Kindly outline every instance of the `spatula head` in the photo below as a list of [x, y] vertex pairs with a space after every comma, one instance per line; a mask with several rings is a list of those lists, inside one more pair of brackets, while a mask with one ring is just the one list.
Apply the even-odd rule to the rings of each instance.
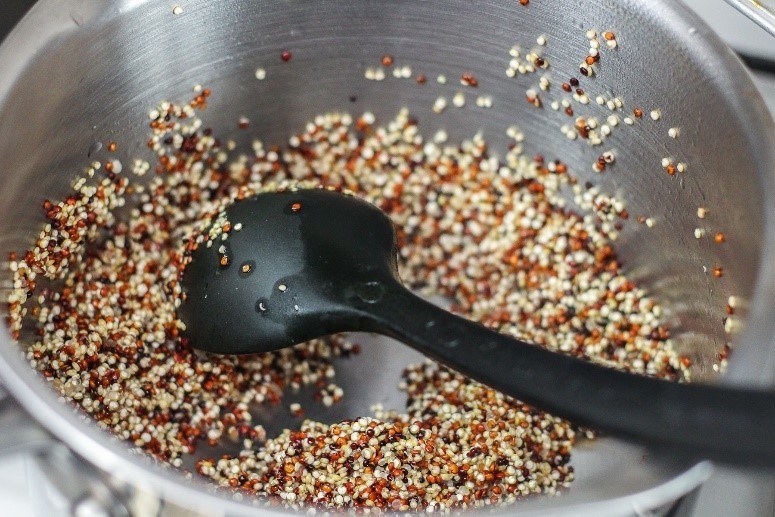
[[211, 246], [199, 245], [184, 273], [183, 284], [185, 300], [177, 313], [186, 326], [184, 334], [195, 348], [215, 353], [234, 354], [259, 353], [287, 347], [310, 339], [344, 331], [362, 329], [363, 314], [359, 308], [378, 301], [396, 282], [396, 239], [393, 225], [388, 216], [376, 207], [356, 197], [322, 189], [264, 193], [236, 202], [225, 211], [230, 231], [216, 237]]

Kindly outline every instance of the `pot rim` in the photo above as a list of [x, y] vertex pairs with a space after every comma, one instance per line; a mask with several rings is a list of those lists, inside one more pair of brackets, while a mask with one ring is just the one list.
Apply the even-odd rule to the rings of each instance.
[[[208, 493], [209, 484], [199, 480], [188, 480], [181, 474], [162, 469], [140, 455], [130, 454], [122, 443], [108, 435], [85, 416], [58, 401], [58, 397], [29, 366], [17, 349], [7, 330], [0, 331], [0, 377], [4, 386], [32, 417], [72, 450], [102, 471], [145, 492], [177, 505], [207, 513], [242, 515], [258, 511], [258, 507], [217, 494]], [[739, 342], [772, 341], [775, 332], [775, 259], [775, 125], [764, 102], [739, 59], [708, 26], [684, 5], [666, 0], [653, 0], [648, 7], [660, 18], [669, 18], [669, 22], [688, 45], [705, 45], [706, 65], [717, 83], [731, 98], [730, 102], [748, 121], [746, 138], [764, 152], [756, 171], [764, 199], [765, 240], [748, 325]], [[0, 46], [0, 107], [27, 65], [47, 45], [84, 25], [100, 22], [129, 12], [152, 0], [81, 0], [77, 20], [72, 16], [68, 0], [39, 0]], [[663, 484], [619, 498], [550, 509], [552, 513], [618, 515], [669, 504], [706, 480], [712, 471], [710, 462], [701, 462]], [[730, 362], [730, 373], [723, 382], [770, 383], [775, 375], [775, 351], [768, 357], [746, 365], [747, 375], [739, 374], [738, 361], [734, 356]], [[286, 512], [261, 508], [262, 512], [281, 515]], [[539, 509], [528, 508], [528, 514], [544, 513]]]

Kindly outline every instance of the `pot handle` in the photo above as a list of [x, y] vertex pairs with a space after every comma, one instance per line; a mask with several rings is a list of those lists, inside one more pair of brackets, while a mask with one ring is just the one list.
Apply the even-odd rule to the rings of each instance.
[[775, 0], [727, 0], [725, 1], [760, 26], [771, 35], [775, 37]]
[[17, 402], [0, 387], [0, 457], [25, 452], [39, 452], [49, 450], [60, 444], [55, 438], [31, 418]]

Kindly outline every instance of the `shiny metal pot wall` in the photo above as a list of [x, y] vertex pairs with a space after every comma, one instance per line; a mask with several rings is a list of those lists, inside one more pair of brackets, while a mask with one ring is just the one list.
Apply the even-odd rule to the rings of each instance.
[[[628, 222], [617, 247], [630, 274], [663, 300], [680, 348], [693, 354], [697, 376], [708, 373], [715, 354], [727, 340], [721, 324], [728, 295], [741, 299], [739, 318], [749, 320], [727, 378], [744, 382], [769, 382], [773, 373], [772, 337], [775, 333], [775, 277], [773, 205], [775, 198], [775, 129], [753, 85], [734, 55], [697, 19], [672, 0], [599, 0], [579, 5], [561, 0], [537, 0], [524, 7], [513, 0], [470, 1], [338, 0], [298, 1], [186, 0], [181, 14], [174, 15], [172, 2], [145, 0], [42, 0], [0, 48], [0, 255], [28, 246], [41, 224], [40, 200], [62, 196], [88, 160], [87, 152], [95, 141], [119, 140], [121, 158], [147, 157], [145, 113], [161, 99], [188, 99], [194, 84], [204, 84], [215, 91], [205, 119], [218, 133], [247, 144], [234, 122], [244, 114], [264, 141], [280, 143], [318, 112], [371, 110], [383, 120], [407, 105], [427, 133], [444, 127], [454, 140], [482, 131], [498, 153], [505, 151], [507, 127], [516, 123], [526, 134], [526, 150], [560, 158], [581, 176], [626, 199], [629, 214], [653, 216], [654, 228]], [[4, 332], [0, 340], [0, 375], [8, 391], [44, 427], [93, 466], [88, 483], [108, 473], [108, 491], [136, 504], [140, 492], [190, 510], [236, 513], [251, 511], [249, 506], [218, 498], [203, 486], [148, 464], [65, 406], [24, 362], [19, 348]], [[605, 176], [591, 172], [591, 165], [603, 149], [566, 139], [558, 128], [572, 120], [561, 111], [535, 108], [524, 101], [525, 90], [536, 85], [539, 75], [505, 76], [511, 46], [532, 47], [538, 35], [546, 34], [549, 74], [557, 84], [578, 73], [578, 64], [588, 51], [585, 29], [615, 29], [620, 47], [606, 54], [597, 76], [582, 85], [591, 96], [617, 94], [630, 106], [662, 110], [659, 123], [647, 119], [614, 134], [604, 147], [616, 149], [617, 163]], [[520, 508], [619, 513], [665, 505], [701, 482], [709, 472], [706, 463], [694, 466], [642, 455], [641, 449], [608, 438], [579, 447], [574, 456], [578, 479], [562, 498], [525, 502]], [[339, 370], [351, 400], [327, 418], [365, 414], [369, 404], [395, 386], [399, 369], [411, 355], [403, 346], [384, 342], [360, 360], [382, 365], [366, 380], [361, 367]], [[438, 95], [452, 95], [464, 70], [479, 78], [479, 92], [493, 97], [492, 110], [472, 105], [435, 115], [430, 108]], [[366, 81], [363, 72], [387, 53], [430, 78], [424, 87], [411, 80]], [[697, 226], [725, 232], [728, 244], [719, 246], [692, 237]], [[664, 156], [688, 163], [688, 172], [671, 177], [659, 167]], [[253, 74], [258, 66], [266, 68], [269, 79], [257, 82]], [[48, 449], [48, 460], [58, 465], [62, 449]], [[605, 110], [593, 102], [582, 111], [602, 116]], [[293, 51], [293, 62], [285, 64], [278, 57], [285, 48]], [[40, 446], [40, 433], [16, 437]], [[724, 277], [713, 280], [709, 270], [723, 264]], [[680, 139], [667, 138], [667, 129], [681, 127]], [[697, 219], [697, 207], [708, 207], [707, 219]], [[446, 86], [433, 80], [440, 73], [450, 77]], [[12, 421], [9, 408], [2, 418]]]

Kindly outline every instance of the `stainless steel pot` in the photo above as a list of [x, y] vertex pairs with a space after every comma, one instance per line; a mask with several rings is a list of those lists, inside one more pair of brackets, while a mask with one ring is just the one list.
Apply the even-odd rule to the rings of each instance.
[[[163, 98], [186, 99], [195, 83], [208, 85], [215, 93], [205, 118], [214, 129], [245, 144], [233, 121], [247, 115], [264, 141], [281, 142], [316, 113], [333, 110], [371, 110], [384, 119], [408, 105], [428, 133], [444, 127], [455, 140], [482, 130], [497, 152], [506, 147], [505, 129], [515, 123], [525, 131], [527, 151], [561, 157], [582, 177], [626, 199], [630, 213], [653, 216], [655, 227], [627, 223], [617, 246], [630, 274], [664, 302], [680, 348], [693, 354], [697, 377], [711, 377], [715, 353], [732, 337], [737, 346], [725, 382], [768, 384], [775, 378], [775, 126], [747, 74], [731, 51], [681, 4], [667, 0], [600, 0], [578, 4], [557, 0], [533, 0], [526, 8], [513, 0], [470, 1], [346, 0], [291, 1], [181, 0], [182, 13], [173, 15], [173, 2], [150, 0], [41, 0], [0, 48], [0, 255], [26, 248], [42, 223], [38, 207], [43, 197], [60, 197], [88, 161], [87, 154], [94, 142], [122, 141], [121, 158], [147, 156], [144, 113]], [[113, 514], [186, 510], [210, 515], [254, 512], [252, 506], [215, 495], [204, 485], [151, 464], [65, 406], [25, 362], [18, 346], [4, 332], [0, 338], [0, 378], [11, 396], [0, 409], [0, 429], [16, 429], [16, 434], [0, 434], [0, 450], [35, 447], [73, 501], [85, 510], [101, 501]], [[558, 128], [569, 119], [561, 112], [524, 103], [525, 90], [537, 83], [537, 76], [505, 77], [509, 48], [516, 44], [529, 48], [542, 33], [547, 36], [551, 75], [557, 82], [578, 75], [578, 64], [587, 52], [587, 28], [616, 30], [620, 46], [601, 66], [598, 76], [584, 83], [588, 94], [619, 94], [627, 105], [662, 110], [660, 122], [645, 121], [615, 134], [610, 141], [618, 155], [616, 172], [600, 176], [589, 167], [602, 150], [565, 138]], [[693, 465], [645, 454], [640, 448], [607, 438], [579, 447], [574, 456], [578, 479], [562, 497], [525, 502], [513, 511], [622, 514], [660, 509], [702, 482], [712, 470], [708, 463]], [[399, 406], [401, 396], [393, 390], [401, 367], [414, 355], [399, 344], [382, 341], [352, 367], [340, 369], [340, 382], [351, 395], [328, 419], [365, 414], [370, 403], [380, 399]], [[493, 96], [493, 109], [470, 107], [435, 115], [430, 108], [438, 94], [451, 95], [463, 70], [478, 76], [481, 92]], [[364, 70], [387, 52], [431, 78], [443, 73], [455, 79], [446, 84], [364, 80]], [[722, 318], [730, 294], [740, 300], [733, 337], [725, 334]], [[729, 243], [723, 247], [693, 238], [697, 226], [725, 232]], [[689, 163], [687, 172], [671, 177], [660, 170], [664, 155]], [[284, 48], [294, 51], [293, 66], [283, 66], [278, 55]], [[264, 66], [271, 80], [255, 81], [254, 70]], [[710, 269], [723, 263], [724, 278], [712, 279]], [[26, 426], [18, 403], [38, 424]], [[681, 127], [680, 139], [668, 139], [667, 129]], [[700, 206], [709, 209], [705, 220], [696, 218]], [[602, 108], [592, 103], [587, 110], [603, 114]], [[7, 289], [9, 274], [1, 273]]]

